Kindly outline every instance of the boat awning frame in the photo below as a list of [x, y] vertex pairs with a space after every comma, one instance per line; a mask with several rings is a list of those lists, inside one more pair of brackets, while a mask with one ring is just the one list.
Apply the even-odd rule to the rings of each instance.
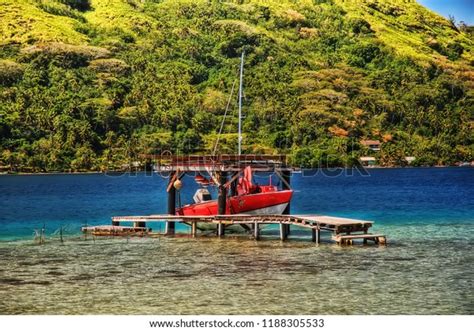
[[286, 159], [286, 155], [262, 155], [254, 154], [236, 155], [232, 154], [210, 155], [143, 155], [141, 156], [155, 164], [155, 169], [158, 171], [169, 172], [167, 171], [192, 172], [227, 171], [232, 172], [240, 171], [246, 167], [251, 165], [253, 172], [291, 171], [291, 168], [287, 166]]

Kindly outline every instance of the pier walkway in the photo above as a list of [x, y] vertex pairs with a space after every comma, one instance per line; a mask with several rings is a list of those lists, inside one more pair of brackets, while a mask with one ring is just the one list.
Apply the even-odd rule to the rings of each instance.
[[[280, 240], [287, 240], [290, 233], [290, 226], [311, 229], [312, 242], [320, 243], [320, 235], [322, 230], [332, 233], [331, 239], [340, 244], [352, 244], [354, 240], [361, 239], [365, 244], [369, 240], [377, 244], [386, 245], [385, 235], [368, 233], [369, 228], [373, 226], [373, 222], [354, 219], [317, 215], [262, 215], [240, 214], [205, 216], [184, 216], [163, 214], [165, 215], [131, 216], [118, 216], [112, 217], [112, 225], [83, 227], [82, 232], [100, 236], [155, 236], [145, 224], [152, 222], [166, 222], [167, 226], [173, 223], [182, 223], [190, 226], [192, 236], [196, 237], [199, 229], [214, 229], [219, 237], [224, 237], [226, 227], [239, 225], [252, 235], [257, 241], [261, 236], [261, 225], [278, 224], [280, 228]], [[133, 226], [122, 226], [121, 223], [133, 223]], [[169, 234], [167, 229], [160, 235], [174, 234], [174, 231]]]

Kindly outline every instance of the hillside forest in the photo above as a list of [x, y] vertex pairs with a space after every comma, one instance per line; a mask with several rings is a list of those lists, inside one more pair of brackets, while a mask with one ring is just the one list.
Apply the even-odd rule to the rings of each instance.
[[[281, 0], [250, 0], [228, 1], [200, 0], [0, 0], [0, 165], [3, 170], [15, 172], [98, 171], [123, 169], [139, 160], [141, 155], [170, 151], [174, 154], [209, 154], [213, 151], [221, 124], [223, 128], [217, 148], [217, 153], [237, 153], [237, 91], [230, 93], [238, 77], [241, 52], [245, 51], [243, 104], [243, 153], [287, 154], [292, 165], [307, 167], [356, 166], [361, 156], [374, 156], [381, 166], [406, 166], [408, 156], [415, 156], [414, 166], [452, 165], [474, 159], [474, 30], [462, 22], [443, 18], [411, 0]], [[373, 151], [362, 144], [362, 140], [379, 140], [381, 151]], [[229, 109], [224, 120], [227, 102]]]

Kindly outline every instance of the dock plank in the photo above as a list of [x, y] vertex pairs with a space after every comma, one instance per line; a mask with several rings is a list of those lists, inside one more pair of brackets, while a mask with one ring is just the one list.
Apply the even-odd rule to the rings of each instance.
[[353, 240], [358, 239], [363, 239], [364, 243], [365, 244], [369, 240], [373, 241], [377, 244], [384, 245], [386, 245], [386, 236], [382, 234], [355, 234], [353, 235], [337, 235], [333, 236], [333, 240], [337, 242], [335, 243], [342, 244], [347, 244], [351, 245]]

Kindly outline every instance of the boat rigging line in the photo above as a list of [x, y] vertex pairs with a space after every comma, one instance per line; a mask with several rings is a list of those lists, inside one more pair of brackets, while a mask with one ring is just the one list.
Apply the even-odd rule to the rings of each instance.
[[227, 114], [230, 107], [231, 102], [233, 94], [234, 89], [236, 84], [236, 80], [234, 80], [228, 100], [225, 111], [224, 116], [221, 123], [220, 128], [218, 133], [217, 138], [213, 151], [212, 156], [214, 156], [216, 155], [217, 147], [219, 142], [220, 136], [222, 132], [226, 117]]

